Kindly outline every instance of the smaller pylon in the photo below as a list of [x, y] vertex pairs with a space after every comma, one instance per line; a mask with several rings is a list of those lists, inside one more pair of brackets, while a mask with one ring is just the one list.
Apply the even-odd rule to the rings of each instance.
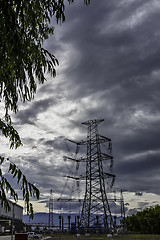
[[49, 207], [49, 222], [48, 220], [49, 229], [53, 228], [53, 192], [51, 188], [50, 192]]
[[126, 228], [126, 224], [125, 213], [125, 209], [124, 202], [123, 193], [121, 189], [121, 212], [122, 224], [122, 228], [123, 234], [125, 232]]

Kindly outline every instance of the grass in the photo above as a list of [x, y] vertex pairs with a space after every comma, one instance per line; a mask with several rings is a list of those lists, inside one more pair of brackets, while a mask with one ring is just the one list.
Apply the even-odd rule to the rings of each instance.
[[55, 233], [53, 236], [53, 238], [48, 238], [47, 240], [65, 240], [98, 240], [104, 240], [108, 239], [113, 240], [158, 240], [158, 239], [160, 240], [160, 235], [140, 234], [130, 234], [115, 236], [109, 238], [108, 236], [107, 238], [107, 234], [92, 234], [88, 237], [82, 234], [81, 233], [80, 237], [76, 237], [75, 234], [65, 234]]

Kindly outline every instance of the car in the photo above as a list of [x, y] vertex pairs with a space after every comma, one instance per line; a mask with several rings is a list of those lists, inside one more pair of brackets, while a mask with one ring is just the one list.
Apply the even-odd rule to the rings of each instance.
[[41, 234], [37, 234], [33, 232], [28, 232], [28, 238], [33, 239], [40, 239], [41, 238]]

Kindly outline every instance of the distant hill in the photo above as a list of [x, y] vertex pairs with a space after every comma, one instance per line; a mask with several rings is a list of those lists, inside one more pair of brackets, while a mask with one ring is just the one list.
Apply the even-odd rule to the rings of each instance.
[[[42, 213], [36, 213], [34, 214], [34, 218], [29, 220], [29, 216], [27, 215], [23, 215], [23, 222], [26, 223], [34, 224], [35, 223], [44, 224], [48, 224], [49, 220], [49, 213], [45, 213], [41, 212]], [[77, 214], [70, 214], [64, 213], [63, 215], [62, 213], [64, 224], [64, 225], [68, 225], [68, 214], [71, 218], [70, 222], [75, 222], [75, 217], [79, 215]], [[53, 213], [53, 223], [55, 226], [59, 226], [59, 216], [60, 214]], [[121, 225], [120, 224], [121, 217], [117, 217], [117, 225]]]
[[49, 214], [47, 213], [42, 213], [44, 212], [40, 213], [35, 213], [33, 219], [29, 219], [29, 216], [27, 215], [23, 215], [23, 222], [26, 223], [43, 223], [47, 224], [48, 222]]
[[[48, 224], [49, 220], [49, 213], [45, 213], [41, 212], [43, 213], [36, 213], [34, 214], [34, 218], [29, 220], [29, 216], [27, 215], [23, 215], [23, 222], [26, 223], [34, 224], [35, 223], [44, 224]], [[71, 222], [75, 222], [75, 216], [79, 216], [75, 214], [69, 214], [64, 213], [63, 215], [62, 213], [64, 224], [67, 225], [68, 223], [68, 214], [71, 217], [70, 223]], [[60, 214], [53, 213], [53, 224], [57, 226], [59, 225], [59, 218]]]

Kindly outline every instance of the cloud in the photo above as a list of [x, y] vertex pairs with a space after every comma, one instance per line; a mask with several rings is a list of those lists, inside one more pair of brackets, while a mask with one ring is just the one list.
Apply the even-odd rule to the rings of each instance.
[[43, 112], [45, 112], [52, 106], [56, 103], [55, 99], [51, 98], [47, 98], [45, 99], [36, 101], [35, 100], [31, 106], [25, 109], [18, 112], [16, 116], [16, 119], [20, 121], [18, 124], [35, 124], [34, 121], [38, 119], [37, 118], [39, 114], [43, 114]]
[[[160, 72], [160, 39], [159, 16], [160, 6], [159, 1], [139, 0], [99, 1], [93, 0], [90, 6], [86, 7], [78, 1], [71, 5], [66, 7], [66, 22], [59, 26], [55, 25], [55, 34], [44, 45], [58, 58], [60, 64], [57, 68], [57, 76], [54, 80], [46, 74], [47, 81], [43, 86], [39, 86], [35, 98], [32, 103], [21, 104], [20, 109], [14, 120], [14, 124], [22, 136], [23, 146], [20, 150], [8, 151], [3, 143], [4, 154], [9, 155], [21, 166], [31, 182], [36, 182], [40, 188], [44, 197], [49, 193], [50, 187], [54, 189], [58, 196], [62, 191], [65, 181], [63, 176], [68, 174], [69, 167], [75, 164], [63, 161], [63, 155], [71, 156], [75, 154], [76, 146], [70, 143], [66, 146], [65, 138], [79, 141], [86, 138], [88, 129], [80, 123], [90, 119], [101, 118], [105, 120], [99, 127], [99, 133], [112, 139], [113, 147], [114, 165], [113, 170], [116, 175], [116, 185], [120, 189], [125, 189], [131, 192], [146, 192], [151, 195], [147, 197], [153, 205], [152, 194], [160, 194], [157, 184], [160, 180], [159, 167], [160, 150], [159, 145], [160, 96], [159, 92], [160, 84], [159, 78]], [[127, 206], [130, 213], [145, 206], [145, 201], [141, 200], [141, 204], [134, 206]], [[80, 164], [80, 171], [85, 173], [85, 166]], [[81, 149], [79, 153], [84, 154], [85, 150]], [[67, 196], [67, 188], [64, 195]]]

